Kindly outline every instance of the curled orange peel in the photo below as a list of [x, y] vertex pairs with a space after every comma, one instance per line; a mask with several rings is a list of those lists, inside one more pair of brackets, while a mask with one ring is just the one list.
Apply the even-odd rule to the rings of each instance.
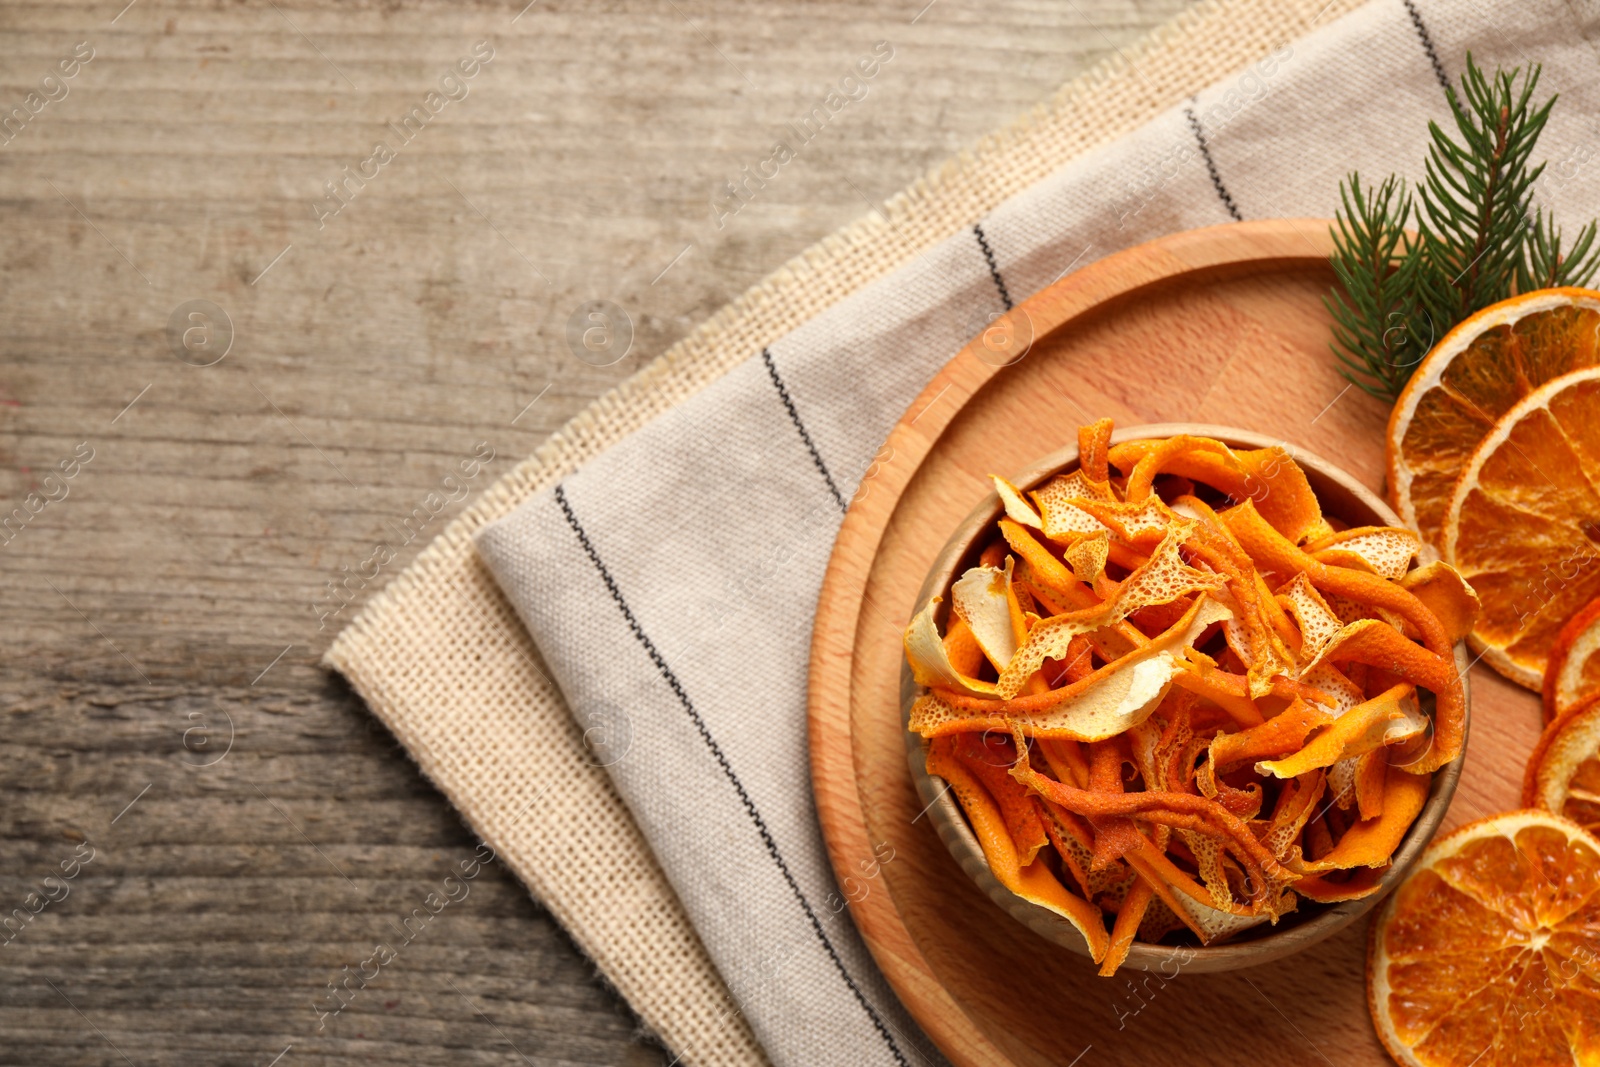
[[1194, 830], [1222, 839], [1222, 844], [1260, 887], [1272, 880], [1280, 884], [1291, 883], [1296, 876], [1280, 864], [1252, 833], [1245, 822], [1214, 801], [1196, 795], [1166, 791], [1148, 791], [1113, 793], [1080, 789], [1053, 780], [1033, 770], [1024, 752], [1010, 771], [1012, 776], [1042, 796], [1065, 809], [1090, 818], [1125, 817], [1180, 829]]
[[1390, 764], [1386, 769], [1383, 811], [1378, 817], [1359, 821], [1348, 829], [1329, 853], [1314, 861], [1290, 862], [1296, 871], [1313, 874], [1359, 867], [1379, 867], [1387, 864], [1425, 803], [1430, 785], [1428, 776], [1415, 774]]
[[1099, 909], [1066, 889], [1042, 862], [1021, 865], [1018, 851], [998, 807], [981, 783], [953, 753], [947, 739], [942, 739], [929, 748], [928, 771], [945, 779], [965, 813], [993, 874], [1011, 892], [1064, 918], [1082, 934], [1093, 958], [1097, 963], [1104, 958], [1109, 941]]
[[[1191, 435], [1177, 435], [1167, 439], [1126, 442], [1114, 448], [1109, 458], [1114, 465], [1127, 472], [1126, 497], [1131, 501], [1142, 501], [1152, 494], [1155, 478], [1162, 473], [1175, 473], [1189, 478], [1188, 470], [1227, 470], [1231, 476], [1243, 477], [1243, 466], [1228, 446], [1214, 439]], [[1203, 476], [1195, 480], [1208, 481]]]
[[1307, 822], [1315, 815], [1316, 805], [1322, 800], [1326, 787], [1326, 776], [1321, 768], [1316, 768], [1296, 778], [1281, 790], [1262, 842], [1275, 857], [1281, 860], [1287, 857], [1291, 845], [1299, 839]]
[[1285, 891], [1282, 882], [1275, 882], [1263, 890], [1260, 902], [1241, 905], [1235, 902], [1219, 907], [1211, 891], [1152, 846], [1128, 852], [1127, 862], [1203, 944], [1212, 944], [1264, 922], [1274, 922], [1295, 907], [1293, 894]]
[[1369, 571], [1391, 580], [1401, 579], [1408, 573], [1412, 561], [1421, 549], [1421, 541], [1413, 532], [1399, 528], [1367, 526], [1347, 529], [1306, 545], [1305, 550], [1322, 563]]
[[997, 729], [1009, 718], [1029, 736], [1095, 741], [1115, 736], [1144, 721], [1184, 668], [1176, 653], [1208, 626], [1227, 618], [1227, 609], [1203, 596], [1166, 632], [1123, 657], [1070, 684], [1044, 693], [997, 700], [936, 684], [913, 705], [913, 728], [926, 737], [974, 729]]
[[1399, 585], [1419, 599], [1439, 620], [1452, 644], [1466, 638], [1471, 632], [1481, 610], [1481, 605], [1478, 595], [1456, 569], [1443, 561], [1434, 561], [1415, 569], [1399, 579]]
[[1417, 629], [1425, 647], [1419, 647], [1392, 626], [1377, 620], [1360, 620], [1345, 627], [1345, 635], [1330, 642], [1318, 658], [1330, 657], [1329, 648], [1339, 646], [1341, 656], [1378, 666], [1433, 692], [1437, 699], [1434, 744], [1411, 769], [1418, 773], [1434, 771], [1459, 755], [1465, 727], [1465, 693], [1453, 661], [1453, 643], [1441, 622], [1417, 595], [1377, 575], [1323, 564], [1296, 548], [1264, 522], [1248, 500], [1223, 513], [1229, 526], [1249, 553], [1268, 568], [1286, 576], [1302, 571], [1320, 592], [1330, 592], [1362, 604], [1393, 611]]
[[1297, 573], [1306, 573], [1312, 584], [1324, 593], [1331, 592], [1362, 604], [1391, 610], [1416, 627], [1428, 648], [1438, 654], [1448, 654], [1453, 644], [1439, 621], [1417, 597], [1397, 584], [1373, 573], [1325, 564], [1301, 550], [1266, 522], [1252, 501], [1248, 500], [1221, 513], [1223, 519], [1246, 552], [1253, 558], [1260, 569], [1275, 572], [1287, 580]]
[[1089, 781], [1089, 765], [1083, 753], [1083, 745], [1076, 740], [1043, 738], [1038, 740], [1038, 748], [1045, 758], [1047, 764], [1056, 778], [1083, 787]]
[[1100, 606], [1100, 598], [1021, 524], [1008, 518], [1000, 520], [999, 528], [1007, 544], [1027, 566], [1030, 582], [1041, 592], [1070, 611]]
[[1446, 660], [1408, 640], [1391, 626], [1377, 620], [1361, 620], [1346, 626], [1321, 654], [1320, 659], [1335, 662], [1368, 664], [1435, 694], [1436, 704], [1433, 720], [1433, 741], [1427, 753], [1407, 767], [1416, 774], [1431, 772], [1459, 755], [1464, 735], [1466, 710], [1464, 690], [1453, 658]]
[[951, 738], [951, 752], [983, 786], [997, 806], [1017, 853], [1019, 865], [1025, 867], [1032, 863], [1039, 852], [1048, 842], [1038, 801], [1006, 772], [1016, 757], [1008, 735], [992, 733], [980, 735], [968, 732]]
[[1193, 530], [1189, 547], [1198, 561], [1224, 578], [1235, 616], [1225, 630], [1227, 642], [1247, 668], [1252, 699], [1268, 693], [1273, 677], [1293, 674], [1294, 659], [1290, 644], [1299, 645], [1299, 637], [1283, 608], [1276, 601], [1250, 558], [1237, 542], [1205, 523], [1199, 523]]
[[1034, 529], [1043, 529], [1043, 521], [1038, 512], [1017, 487], [1007, 480], [996, 475], [990, 475], [991, 481], [1003, 505], [1006, 516], [1013, 521]]
[[1303, 688], [1306, 698], [1324, 706], [1338, 714], [1362, 703], [1366, 697], [1363, 689], [1332, 664], [1324, 661], [1303, 672], [1295, 684]]
[[1144, 921], [1146, 913], [1154, 896], [1151, 884], [1140, 877], [1129, 890], [1117, 912], [1106, 955], [1098, 973], [1103, 977], [1112, 977], [1123, 964]]
[[1302, 630], [1259, 573], [1254, 571], [1253, 576], [1256, 592], [1256, 599], [1266, 623], [1272, 630], [1283, 648], [1290, 651], [1297, 658], [1302, 639]]
[[1063, 553], [1063, 560], [1076, 578], [1104, 600], [1113, 589], [1105, 574], [1110, 552], [1108, 531], [1102, 530], [1079, 539], [1065, 549]]
[[[951, 657], [951, 648], [939, 634], [934, 615], [941, 598], [935, 597], [913, 617], [905, 632], [903, 641], [907, 660], [917, 683], [925, 687], [946, 689], [968, 694], [993, 697], [996, 692], [994, 683], [982, 680], [957, 668]], [[972, 638], [972, 647], [977, 648], [976, 638]]]
[[1271, 524], [1294, 544], [1333, 532], [1322, 516], [1319, 502], [1299, 466], [1285, 449], [1232, 450], [1212, 439], [1200, 437], [1176, 437], [1166, 442], [1132, 441], [1114, 447], [1110, 461], [1120, 469], [1129, 471], [1129, 499], [1141, 499], [1140, 493], [1148, 493], [1156, 473], [1176, 474], [1213, 487], [1236, 501], [1253, 500]]
[[1261, 713], [1249, 695], [1248, 680], [1245, 676], [1223, 671], [1210, 664], [1196, 662], [1192, 656], [1185, 660], [1183, 673], [1173, 677], [1174, 684], [1214, 704], [1228, 714], [1239, 726], [1247, 728], [1259, 724], [1262, 720]]
[[1261, 761], [1256, 764], [1256, 771], [1282, 779], [1296, 778], [1314, 769], [1326, 768], [1343, 759], [1362, 756], [1386, 745], [1407, 741], [1422, 734], [1426, 728], [1426, 721], [1415, 707], [1415, 687], [1408, 683], [1401, 683], [1339, 716], [1301, 749], [1280, 759]]
[[946, 659], [955, 672], [965, 677], [975, 678], [981, 670], [986, 658], [966, 620], [952, 614], [943, 642]]
[[1196, 773], [1196, 780], [1202, 794], [1212, 796], [1216, 795], [1218, 774], [1241, 764], [1254, 764], [1265, 758], [1285, 755], [1302, 749], [1309, 734], [1330, 724], [1334, 716], [1319, 707], [1297, 698], [1284, 711], [1257, 726], [1234, 732], [1220, 733], [1208, 744], [1206, 761]]
[[1298, 658], [1302, 663], [1314, 660], [1326, 645], [1338, 635], [1344, 624], [1303, 572], [1298, 574], [1276, 594], [1275, 600], [1295, 621], [1299, 634]]
[[1086, 502], [1115, 499], [1105, 482], [1096, 483], [1088, 479], [1081, 470], [1057, 476], [1030, 494], [1041, 520], [1042, 533], [1051, 540], [1068, 541], [1076, 537], [1088, 535], [1105, 529], [1104, 525], [1081, 506]]
[[1116, 734], [1143, 719], [1177, 675], [1177, 670], [1159, 651], [1130, 653], [1126, 661], [1141, 660], [1142, 669], [1122, 670], [1130, 663], [1119, 659], [1077, 681], [1041, 694], [1022, 695], [1008, 701], [979, 697], [935, 685], [913, 702], [908, 728], [926, 738], [966, 732], [1006, 729], [1013, 722], [1031, 738], [1093, 742]]
[[1125, 864], [1117, 862], [1100, 869], [1094, 867], [1095, 832], [1088, 820], [1041, 799], [1047, 835], [1061, 860], [1063, 867], [1076, 883], [1085, 899], [1092, 901], [1107, 893], [1111, 893], [1128, 878], [1128, 870]]
[[1113, 544], [1115, 548], [1142, 554], [1160, 543], [1173, 521], [1190, 521], [1174, 512], [1156, 496], [1138, 502], [1111, 500], [1083, 500], [1076, 505], [1091, 516], [1114, 535]]
[[1376, 893], [1381, 887], [1382, 878], [1389, 868], [1387, 864], [1379, 867], [1363, 867], [1354, 869], [1347, 878], [1332, 877], [1328, 874], [1311, 875], [1298, 880], [1294, 886], [1295, 892], [1309, 900], [1319, 903], [1336, 903], [1361, 899]]
[[1145, 566], [1131, 574], [1120, 586], [1115, 597], [1092, 607], [1043, 620], [1033, 628], [999, 676], [995, 689], [1003, 699], [1015, 696], [1029, 677], [1040, 669], [1046, 659], [1065, 657], [1071, 638], [1119, 624], [1132, 612], [1147, 605], [1167, 602], [1179, 596], [1216, 589], [1222, 583], [1215, 576], [1198, 571], [1182, 562], [1178, 550], [1186, 531], [1178, 529], [1171, 532]]
[[1078, 439], [1080, 458], [1079, 468], [1090, 481], [1102, 484], [1107, 482], [1109, 477], [1108, 463], [1110, 440], [1114, 426], [1113, 419], [1103, 418], [1091, 424], [1079, 428]]
[[1027, 628], [1012, 580], [1013, 563], [1008, 559], [1003, 568], [983, 566], [971, 568], [951, 585], [952, 611], [965, 621], [990, 664], [998, 671], [1004, 670], [1027, 635]]
[[1351, 775], [1351, 784], [1355, 797], [1357, 811], [1363, 820], [1376, 818], [1382, 814], [1386, 796], [1387, 766], [1387, 753], [1381, 749], [1375, 749], [1355, 758]]

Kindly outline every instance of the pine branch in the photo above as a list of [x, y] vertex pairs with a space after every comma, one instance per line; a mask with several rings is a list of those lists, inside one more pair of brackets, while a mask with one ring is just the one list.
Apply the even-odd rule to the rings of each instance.
[[1405, 227], [1412, 214], [1412, 199], [1402, 180], [1391, 176], [1374, 189], [1363, 190], [1359, 175], [1352, 173], [1340, 187], [1342, 205], [1333, 234], [1335, 251], [1330, 261], [1340, 284], [1323, 300], [1333, 318], [1333, 349], [1344, 377], [1370, 394], [1393, 400], [1432, 340], [1424, 335], [1420, 344], [1416, 330], [1419, 310], [1415, 297], [1416, 275], [1421, 263], [1418, 247], [1406, 239]]
[[1570, 250], [1563, 253], [1561, 235], [1553, 221], [1537, 209], [1524, 254], [1517, 263], [1517, 290], [1522, 293], [1534, 289], [1567, 286], [1588, 286], [1600, 265], [1600, 247], [1596, 247], [1597, 223], [1592, 221], [1579, 232]]
[[1544, 166], [1529, 167], [1529, 160], [1556, 98], [1534, 107], [1531, 100], [1541, 72], [1535, 66], [1525, 78], [1520, 68], [1487, 77], [1468, 55], [1459, 95], [1452, 87], [1446, 94], [1460, 141], [1453, 140], [1437, 123], [1430, 123], [1430, 145], [1418, 215], [1419, 238], [1423, 251], [1423, 266], [1419, 274], [1419, 300], [1432, 320], [1454, 324], [1482, 308], [1509, 297], [1531, 228], [1531, 191]]
[[[1516, 293], [1555, 286], [1588, 285], [1600, 267], [1600, 234], [1594, 221], [1582, 228], [1568, 249], [1553, 219], [1531, 206], [1532, 191], [1545, 166], [1529, 162], [1557, 97], [1534, 102], [1541, 68], [1501, 70], [1487, 77], [1469, 55], [1459, 89], [1446, 88], [1455, 136], [1432, 121], [1424, 175], [1414, 202], [1401, 179], [1393, 176], [1365, 191], [1354, 173], [1341, 186], [1341, 204], [1332, 232], [1335, 248], [1330, 260], [1338, 281], [1324, 302], [1334, 320], [1332, 348], [1346, 378], [1374, 396], [1394, 401], [1432, 344], [1465, 318]], [[1415, 218], [1415, 237], [1404, 229]]]

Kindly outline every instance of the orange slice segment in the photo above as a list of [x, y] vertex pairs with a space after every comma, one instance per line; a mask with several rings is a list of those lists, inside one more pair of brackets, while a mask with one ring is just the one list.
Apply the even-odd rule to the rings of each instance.
[[1551, 380], [1514, 405], [1479, 444], [1463, 469], [1441, 523], [1442, 554], [1475, 589], [1483, 606], [1469, 641], [1498, 672], [1531, 689], [1541, 690], [1546, 663], [1563, 622], [1600, 593], [1600, 378], [1600, 366], [1591, 366]]
[[1405, 1067], [1493, 1067], [1594, 1063], [1600, 1055], [1600, 1008], [1595, 1000], [1600, 963], [1600, 843], [1574, 823], [1542, 811], [1516, 811], [1473, 823], [1432, 844], [1409, 878], [1388, 900], [1372, 925], [1367, 968], [1369, 1006], [1379, 1037], [1395, 1061]]
[[1392, 411], [1387, 433], [1390, 498], [1405, 523], [1436, 544], [1459, 470], [1496, 421], [1533, 390], [1561, 374], [1600, 362], [1600, 293], [1574, 288], [1534, 291], [1494, 305], [1468, 318], [1439, 340], [1417, 368]]
[[1596, 598], [1570, 618], [1558, 633], [1548, 659], [1544, 677], [1543, 704], [1545, 722], [1549, 723], [1600, 694], [1600, 598]]
[[1529, 761], [1524, 786], [1523, 804], [1562, 815], [1581, 825], [1592, 833], [1600, 830], [1600, 699], [1572, 710], [1546, 728]]

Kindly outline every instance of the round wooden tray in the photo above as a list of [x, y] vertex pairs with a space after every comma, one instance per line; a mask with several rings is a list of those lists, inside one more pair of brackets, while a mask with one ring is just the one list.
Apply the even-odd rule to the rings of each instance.
[[[1388, 1063], [1367, 1019], [1364, 982], [1365, 922], [1295, 956], [1244, 971], [1217, 974], [1132, 972], [1101, 980], [1084, 959], [1042, 939], [1004, 913], [963, 873], [925, 817], [907, 767], [899, 704], [901, 637], [924, 577], [953, 530], [990, 490], [987, 473], [1015, 474], [1038, 457], [1074, 442], [1077, 425], [1108, 414], [1122, 424], [1192, 421], [1246, 427], [1324, 456], [1375, 489], [1381, 484], [1386, 407], [1343, 382], [1328, 347], [1328, 317], [1320, 302], [1331, 281], [1327, 221], [1275, 220], [1183, 233], [1111, 256], [1064, 278], [1011, 312], [953, 358], [899, 421], [844, 519], [821, 592], [813, 640], [808, 698], [812, 771], [820, 820], [839, 879], [877, 872], [850, 912], [885, 976], [932, 1040], [958, 1066], [1102, 1064], [1279, 1062]], [[1445, 827], [1517, 805], [1523, 760], [1538, 736], [1538, 698], [1477, 668], [1473, 678], [1474, 741]], [[1007, 342], [1032, 337], [1023, 357], [1006, 364]], [[875, 867], [875, 850], [886, 843], [894, 858]]]

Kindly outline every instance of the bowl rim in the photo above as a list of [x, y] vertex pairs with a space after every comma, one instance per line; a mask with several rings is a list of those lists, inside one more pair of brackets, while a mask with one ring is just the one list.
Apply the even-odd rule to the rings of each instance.
[[[1471, 692], [1465, 641], [1456, 643], [1454, 654], [1466, 709], [1461, 752], [1433, 774], [1427, 800], [1395, 852], [1376, 892], [1362, 899], [1318, 906], [1312, 917], [1296, 922], [1293, 912], [1278, 926], [1256, 927], [1237, 940], [1209, 946], [1167, 945], [1134, 941], [1123, 967], [1150, 971], [1173, 963], [1191, 972], [1228, 971], [1280, 960], [1331, 937], [1374, 909], [1405, 877], [1437, 832], [1458, 785], [1470, 732]], [[959, 805], [941, 779], [925, 770], [926, 741], [909, 729], [910, 706], [922, 691], [901, 657], [901, 716], [909, 767], [922, 804], [937, 833], [960, 867], [1003, 911], [1045, 939], [1087, 958], [1090, 952], [1082, 935], [1064, 918], [1011, 892], [995, 878]], [[1140, 424], [1114, 430], [1111, 443], [1166, 438], [1181, 434], [1211, 437], [1230, 445], [1251, 448], [1284, 447], [1306, 474], [1321, 504], [1327, 496], [1343, 496], [1342, 505], [1366, 510], [1381, 523], [1403, 528], [1403, 523], [1386, 502], [1338, 466], [1282, 439], [1234, 427], [1194, 423]], [[912, 608], [913, 617], [936, 595], [945, 595], [975, 538], [998, 519], [1004, 507], [992, 489], [955, 529], [929, 569]], [[1029, 464], [1012, 482], [1024, 492], [1078, 464], [1079, 450], [1075, 442]], [[1419, 563], [1438, 558], [1430, 546], [1423, 544]]]

